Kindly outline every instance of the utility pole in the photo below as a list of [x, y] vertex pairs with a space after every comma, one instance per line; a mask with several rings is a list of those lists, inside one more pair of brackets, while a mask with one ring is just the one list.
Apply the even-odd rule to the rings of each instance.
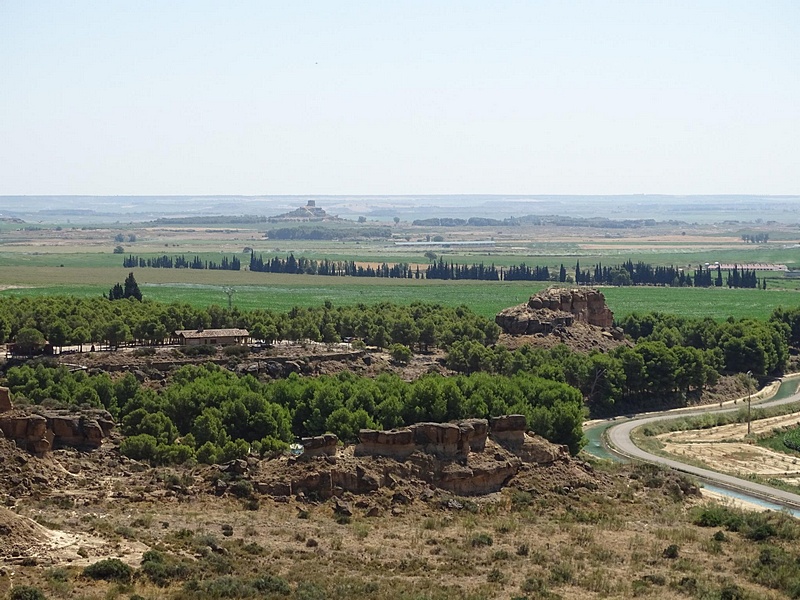
[[228, 300], [228, 307], [230, 311], [232, 308], [232, 299], [234, 292], [235, 294], [235, 289], [232, 287], [224, 287], [223, 290], [227, 296]]

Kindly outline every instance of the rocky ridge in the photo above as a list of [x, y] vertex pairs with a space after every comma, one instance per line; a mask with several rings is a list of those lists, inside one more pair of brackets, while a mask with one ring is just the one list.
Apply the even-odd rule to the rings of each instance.
[[571, 458], [566, 447], [553, 445], [542, 438], [526, 431], [524, 415], [509, 415], [488, 420], [471, 419], [456, 423], [422, 423], [391, 431], [361, 430], [358, 444], [339, 449], [331, 443], [331, 434], [303, 440], [304, 448], [311, 450], [310, 456], [282, 458], [264, 464], [250, 474], [258, 491], [269, 495], [287, 497], [299, 495], [325, 499], [345, 493], [366, 494], [385, 488], [394, 489], [400, 482], [422, 494], [435, 488], [463, 496], [482, 495], [498, 491], [524, 468], [570, 462]]

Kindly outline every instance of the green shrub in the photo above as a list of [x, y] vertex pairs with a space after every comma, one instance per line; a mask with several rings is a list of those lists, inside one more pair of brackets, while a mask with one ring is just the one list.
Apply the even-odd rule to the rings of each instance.
[[473, 547], [487, 546], [491, 546], [493, 543], [493, 539], [489, 534], [485, 533], [478, 533], [471, 537], [470, 544]]
[[223, 350], [223, 355], [230, 357], [247, 357], [250, 353], [250, 349], [248, 346], [238, 345], [231, 346], [226, 346]]
[[238, 440], [226, 442], [220, 451], [218, 458], [218, 462], [223, 463], [229, 462], [233, 460], [246, 458], [249, 454], [250, 450], [250, 446], [244, 439], [236, 439]]
[[228, 488], [229, 492], [238, 498], [249, 498], [253, 493], [253, 484], [245, 479], [241, 479], [233, 484]]
[[162, 444], [157, 447], [155, 457], [155, 462], [162, 465], [178, 465], [183, 464], [195, 457], [195, 452], [191, 446], [184, 444], [170, 444], [168, 445]]
[[155, 459], [158, 448], [158, 442], [156, 438], [148, 434], [140, 434], [124, 438], [120, 444], [120, 453], [125, 456], [134, 460], [145, 460], [149, 461]]
[[288, 451], [289, 447], [288, 443], [273, 437], [265, 437], [260, 442], [260, 448], [257, 450], [262, 457], [272, 457], [280, 455]]
[[698, 508], [695, 512], [693, 519], [694, 524], [704, 527], [726, 527], [731, 530], [738, 531], [741, 520], [740, 515], [736, 514], [729, 509], [718, 504], [710, 504]]
[[214, 464], [218, 462], [218, 458], [221, 452], [221, 451], [217, 445], [207, 440], [196, 452], [196, 458], [198, 462], [206, 464]]
[[38, 588], [22, 585], [24, 586], [15, 586], [12, 590], [9, 596], [10, 600], [46, 600], [46, 596]]
[[530, 492], [514, 489], [511, 493], [511, 505], [513, 510], [521, 510], [533, 503], [534, 497]]
[[83, 575], [92, 579], [96, 579], [110, 581], [116, 581], [122, 583], [130, 583], [133, 573], [133, 569], [128, 565], [117, 559], [104, 559], [84, 568]]
[[201, 345], [197, 346], [189, 346], [181, 347], [179, 351], [188, 357], [205, 356], [212, 356], [216, 354], [216, 347], [212, 345]]
[[744, 593], [742, 589], [738, 585], [732, 584], [727, 584], [721, 588], [719, 595], [720, 600], [742, 600], [744, 597]]
[[157, 550], [149, 550], [143, 554], [141, 563], [140, 572], [146, 576], [155, 584], [161, 587], [165, 587], [175, 580], [185, 579], [190, 573], [190, 568], [175, 557], [167, 555]]
[[393, 360], [398, 363], [404, 365], [409, 363], [412, 357], [412, 351], [406, 346], [402, 344], [396, 343], [390, 346], [388, 351]]
[[287, 581], [280, 577], [270, 575], [266, 575], [256, 578], [252, 583], [253, 587], [260, 592], [265, 592], [276, 593], [284, 595], [288, 595], [291, 591], [291, 590]]

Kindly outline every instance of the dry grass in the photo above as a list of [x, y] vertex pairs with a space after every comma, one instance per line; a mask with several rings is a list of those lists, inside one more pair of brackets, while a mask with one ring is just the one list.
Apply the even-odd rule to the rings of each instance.
[[[719, 598], [724, 587], [735, 584], [746, 598], [780, 598], [778, 594], [748, 580], [747, 569], [758, 558], [763, 546], [731, 531], [720, 541], [712, 538], [717, 530], [692, 524], [692, 503], [674, 499], [665, 489], [652, 486], [645, 477], [614, 466], [614, 473], [605, 476], [611, 486], [595, 492], [583, 489], [562, 494], [525, 497], [510, 489], [455, 510], [416, 500], [395, 517], [385, 510], [380, 517], [368, 518], [360, 510], [345, 524], [336, 523], [329, 504], [282, 503], [263, 498], [257, 511], [247, 510], [239, 500], [199, 495], [180, 502], [120, 502], [103, 498], [63, 511], [53, 504], [31, 503], [21, 510], [25, 514], [44, 513], [64, 530], [87, 531], [106, 540], [105, 546], [84, 548], [85, 559], [14, 566], [14, 583], [36, 585], [51, 598], [94, 600], [140, 595], [145, 598], [236, 598], [240, 597], [335, 598], [608, 598]], [[83, 566], [117, 554], [139, 571], [130, 583], [88, 580], [80, 575]], [[157, 582], [148, 574], [158, 569], [141, 567], [141, 551], [129, 553], [131, 538], [163, 553], [165, 580]], [[288, 595], [276, 591], [248, 596], [254, 585], [285, 589]], [[9, 589], [9, 569], [0, 579], [0, 596]], [[376, 495], [369, 502], [388, 508], [389, 496]]]

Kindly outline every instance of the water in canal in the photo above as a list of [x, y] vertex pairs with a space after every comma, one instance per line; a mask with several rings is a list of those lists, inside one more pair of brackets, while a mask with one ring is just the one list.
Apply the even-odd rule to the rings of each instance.
[[[628, 460], [610, 452], [603, 442], [603, 437], [607, 429], [617, 423], [616, 419], [596, 425], [584, 431], [587, 443], [582, 451], [598, 458], [623, 462], [628, 462]], [[709, 483], [704, 483], [703, 487], [707, 490], [764, 507], [768, 509], [779, 511], [786, 511], [796, 517], [800, 518], [800, 511], [788, 509], [776, 504], [756, 498], [731, 490], [715, 486]], [[800, 376], [784, 380], [774, 396], [769, 400], [780, 400], [795, 394], [800, 386]]]

